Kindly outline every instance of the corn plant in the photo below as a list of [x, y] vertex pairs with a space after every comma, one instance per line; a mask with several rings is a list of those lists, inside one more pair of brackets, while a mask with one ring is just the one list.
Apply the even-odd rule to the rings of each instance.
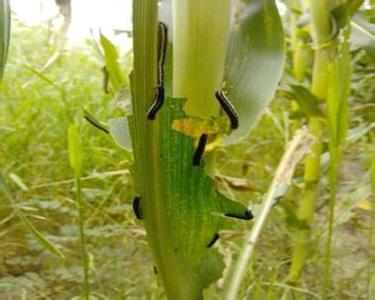
[[[301, 85], [292, 86], [292, 92], [299, 106], [308, 117], [308, 125], [316, 140], [312, 154], [305, 159], [304, 188], [297, 213], [300, 224], [305, 224], [294, 235], [294, 247], [291, 267], [289, 272], [288, 281], [294, 285], [298, 280], [309, 251], [311, 228], [313, 220], [315, 202], [318, 195], [318, 187], [320, 175], [320, 159], [323, 149], [322, 137], [327, 119], [329, 131], [330, 170], [329, 175], [330, 183], [329, 218], [328, 238], [327, 242], [325, 264], [325, 289], [327, 294], [330, 278], [330, 271], [331, 243], [333, 220], [333, 216], [337, 182], [336, 178], [337, 170], [346, 136], [346, 132], [348, 120], [348, 110], [347, 103], [350, 92], [351, 72], [351, 61], [349, 51], [350, 27], [351, 16], [364, 1], [309, 1], [309, 9], [311, 16], [311, 21], [314, 56], [312, 79], [310, 90]], [[294, 72], [295, 79], [300, 82], [304, 71], [295, 65]], [[303, 41], [298, 41], [298, 37], [294, 37], [292, 47], [297, 47], [292, 49], [298, 50], [298, 45]], [[327, 102], [327, 111], [323, 112], [319, 107], [322, 102]], [[294, 55], [298, 57], [300, 53], [296, 51]], [[298, 63], [299, 59], [294, 59], [294, 64]]]
[[133, 3], [134, 68], [131, 77], [133, 114], [128, 118], [132, 139], [138, 195], [133, 203], [138, 217], [143, 219], [147, 233], [149, 244], [155, 260], [157, 270], [169, 299], [202, 299], [204, 288], [221, 277], [224, 266], [221, 255], [212, 247], [221, 229], [232, 225], [232, 218], [251, 219], [251, 213], [248, 208], [221, 195], [217, 190], [213, 179], [217, 146], [236, 142], [248, 134], [249, 130], [256, 122], [273, 94], [282, 71], [284, 58], [284, 45], [282, 28], [274, 0], [221, 1], [220, 5], [214, 0], [194, 0], [164, 1], [159, 11], [156, 0], [140, 0]]
[[78, 129], [75, 125], [71, 124], [68, 130], [68, 139], [69, 159], [70, 165], [74, 173], [75, 187], [76, 191], [75, 193], [76, 203], [78, 210], [78, 217], [79, 235], [80, 247], [82, 258], [83, 280], [83, 297], [88, 300], [90, 296], [89, 283], [89, 260], [88, 253], [86, 249], [85, 233], [84, 228], [85, 204], [82, 198], [81, 193], [82, 159], [82, 149], [81, 140]]
[[5, 65], [7, 58], [9, 45], [10, 35], [10, 26], [11, 18], [9, 0], [2, 0], [0, 3], [0, 79], [2, 79], [4, 72]]

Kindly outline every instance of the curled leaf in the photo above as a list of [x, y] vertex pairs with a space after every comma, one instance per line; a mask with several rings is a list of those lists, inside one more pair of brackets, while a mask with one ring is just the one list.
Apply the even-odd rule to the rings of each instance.
[[247, 136], [251, 127], [255, 125], [267, 105], [272, 98], [283, 70], [285, 55], [284, 36], [280, 18], [274, 0], [243, 0], [238, 2], [236, 9], [234, 23], [229, 42], [229, 48], [227, 53], [225, 79], [226, 87], [229, 98], [239, 114], [239, 128], [224, 140], [227, 143], [233, 143]]

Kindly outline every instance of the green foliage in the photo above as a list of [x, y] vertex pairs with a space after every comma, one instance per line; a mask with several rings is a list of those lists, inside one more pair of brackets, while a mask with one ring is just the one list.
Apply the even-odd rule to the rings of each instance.
[[81, 176], [82, 172], [82, 148], [80, 136], [77, 127], [72, 124], [69, 126], [68, 133], [69, 157], [70, 165], [74, 172], [77, 178]]
[[0, 3], [0, 80], [3, 78], [4, 70], [7, 59], [10, 37], [11, 16], [9, 0], [1, 0]]
[[350, 36], [350, 31], [349, 18], [347, 18], [347, 25], [340, 31], [338, 48], [334, 59], [328, 69], [329, 74], [328, 79], [327, 106], [327, 116], [329, 131], [329, 150], [330, 154], [329, 179], [330, 190], [329, 211], [329, 222], [327, 246], [326, 259], [326, 290], [328, 290], [331, 278], [330, 267], [331, 269], [331, 241], [333, 233], [334, 211], [336, 199], [337, 179], [337, 172], [339, 164], [341, 160], [343, 146], [346, 139], [348, 124], [348, 101], [351, 88], [352, 72], [349, 40]]
[[[192, 137], [175, 131], [173, 127], [174, 121], [198, 116], [207, 120], [219, 109], [212, 104], [215, 90], [219, 89], [223, 72], [230, 97], [234, 93], [233, 102], [237, 107], [242, 125], [231, 136], [233, 141], [244, 137], [271, 97], [279, 80], [284, 60], [284, 48], [282, 27], [274, 1], [250, 1], [235, 8], [241, 11], [229, 39], [229, 50], [227, 54], [228, 70], [224, 70], [224, 59], [226, 38], [229, 25], [229, 16], [225, 1], [220, 8], [214, 2], [180, 1], [175, 3], [174, 14], [173, 64], [167, 59], [169, 68], [173, 68], [173, 77], [164, 82], [167, 92], [182, 97], [176, 98], [166, 97], [165, 102], [155, 121], [148, 120], [145, 114], [154, 98], [156, 82], [155, 77], [161, 71], [157, 59], [157, 12], [156, 1], [140, 1], [134, 3], [134, 69], [131, 76], [133, 115], [129, 118], [136, 169], [136, 176], [139, 186], [138, 193], [140, 197], [146, 231], [167, 296], [172, 299], [202, 299], [204, 287], [219, 279], [224, 267], [219, 255], [207, 246], [214, 235], [226, 225], [225, 215], [234, 215], [245, 220], [248, 209], [228, 200], [215, 192], [215, 183], [206, 174], [215, 168], [214, 156], [202, 153], [205, 162], [198, 166], [193, 166], [193, 157], [197, 147]], [[215, 30], [221, 28], [217, 35], [212, 35], [211, 22], [215, 19]], [[255, 4], [259, 9], [253, 14], [244, 13]], [[259, 84], [267, 78], [267, 89]], [[195, 68], [197, 64], [204, 64], [205, 68]], [[198, 8], [203, 14], [194, 14]]]
[[329, 77], [327, 103], [327, 116], [330, 135], [330, 149], [331, 159], [335, 165], [338, 163], [340, 149], [341, 149], [346, 138], [348, 123], [348, 100], [351, 88], [351, 58], [348, 39], [350, 38], [350, 29], [346, 28], [341, 37], [343, 41], [340, 43], [336, 58], [329, 67]]
[[[85, 231], [90, 273], [91, 299], [167, 299], [160, 283], [162, 275], [153, 272], [154, 259], [150, 255], [143, 226], [133, 215], [131, 202], [140, 184], [131, 177], [132, 156], [115, 145], [110, 138], [83, 120], [81, 107], [85, 107], [98, 121], [123, 117], [123, 110], [117, 107], [128, 106], [126, 93], [115, 99], [102, 91], [102, 57], [97, 57], [90, 44], [66, 49], [54, 64], [40, 76], [36, 72], [56, 50], [55, 35], [46, 24], [30, 29], [14, 18], [11, 51], [0, 95], [0, 167], [4, 169], [13, 200], [35, 228], [65, 255], [64, 260], [45, 248], [18, 216], [10, 203], [0, 190], [0, 298], [55, 299], [71, 299], [79, 297], [83, 280], [81, 255], [74, 183], [68, 157], [68, 128], [73, 122], [79, 129], [85, 167], [82, 171], [82, 196], [85, 200]], [[333, 299], [348, 299], [373, 296], [374, 276], [365, 269], [372, 271], [371, 256], [367, 242], [371, 227], [369, 205], [371, 194], [367, 151], [372, 148], [373, 122], [375, 111], [372, 103], [375, 85], [372, 66], [368, 54], [356, 44], [352, 56], [353, 79], [349, 102], [349, 114], [348, 137], [343, 148], [341, 166], [338, 173], [337, 195], [332, 254], [332, 286], [329, 292]], [[290, 261], [293, 233], [296, 229], [304, 229], [307, 225], [297, 219], [295, 207], [303, 188], [302, 165], [298, 170], [289, 193], [275, 205], [249, 265], [239, 298], [257, 300], [267, 296], [274, 299], [287, 299], [291, 291], [296, 299], [317, 299], [321, 297], [324, 244], [327, 228], [325, 220], [328, 194], [328, 156], [325, 152], [321, 158], [322, 173], [315, 221], [309, 246], [311, 251], [299, 284], [291, 286], [284, 281]], [[258, 203], [265, 192], [291, 133], [289, 115], [290, 105], [279, 93], [250, 135], [240, 142], [217, 151], [216, 189], [212, 192], [251, 206], [256, 213]], [[212, 254], [213, 260], [222, 255], [227, 266], [237, 258], [243, 235], [251, 228], [251, 223], [236, 222], [220, 233], [220, 239], [214, 246], [220, 254]], [[210, 286], [205, 292], [206, 299], [223, 299], [228, 272], [223, 272], [224, 280]], [[290, 86], [291, 61], [288, 59], [282, 82]], [[192, 140], [173, 131], [173, 136], [190, 144], [186, 162], [191, 158]], [[145, 113], [152, 99], [154, 85], [150, 85], [150, 94], [141, 110]], [[309, 83], [311, 70], [308, 63], [303, 83]], [[124, 72], [129, 73], [129, 65], [125, 64]], [[148, 172], [151, 165], [145, 165], [144, 173]], [[119, 53], [118, 59], [123, 62], [125, 57]], [[209, 155], [204, 158], [204, 164], [209, 163]], [[152, 124], [147, 132], [160, 125]], [[31, 79], [35, 79], [32, 84], [24, 87]], [[149, 147], [145, 151], [152, 152], [155, 148]], [[179, 163], [174, 160], [173, 171]], [[138, 147], [134, 155], [140, 155]], [[220, 270], [214, 268], [211, 275]], [[214, 204], [210, 197], [208, 205]], [[164, 135], [171, 132], [162, 130]]]
[[369, 21], [369, 17], [365, 14], [360, 11], [353, 16], [352, 25], [352, 47], [359, 49], [364, 49], [367, 53], [371, 60], [372, 64], [375, 64], [375, 25]]
[[[104, 95], [101, 86], [101, 58], [94, 55], [95, 50], [87, 45], [67, 50], [60, 57], [43, 75], [66, 93], [65, 103], [59, 90], [25, 66], [25, 63], [35, 69], [44, 64], [55, 51], [56, 34], [49, 35], [47, 23], [37, 28], [30, 28], [14, 20], [9, 60], [7, 66], [7, 75], [4, 79], [0, 95], [0, 167], [5, 170], [5, 174], [17, 174], [29, 191], [23, 191], [12, 178], [6, 176], [13, 198], [35, 228], [65, 255], [65, 261], [40, 245], [30, 229], [15, 215], [12, 207], [0, 190], [0, 298], [6, 295], [23, 296], [33, 299], [73, 298], [79, 294], [83, 279], [77, 225], [77, 208], [73, 199], [73, 188], [72, 171], [69, 164], [67, 130], [74, 119], [81, 132], [82, 146], [90, 152], [84, 154], [85, 168], [82, 175], [83, 197], [87, 195], [86, 212], [87, 227], [97, 233], [89, 236], [87, 241], [93, 261], [91, 268], [95, 268], [95, 277], [91, 279], [95, 284], [94, 296], [105, 295], [109, 298], [126, 297], [127, 293], [135, 297], [145, 294], [160, 294], [144, 242], [144, 233], [141, 229], [124, 230], [135, 226], [130, 203], [134, 193], [133, 183], [128, 170], [132, 160], [130, 156], [113, 144], [109, 138], [83, 120], [81, 105], [102, 121], [121, 115], [123, 110], [118, 109], [110, 95]], [[105, 240], [100, 236], [105, 225], [112, 225], [113, 232]], [[22, 86], [32, 78], [37, 78], [27, 89]], [[126, 273], [134, 279], [120, 275]]]
[[[273, 0], [248, 0], [243, 3], [243, 7], [238, 8], [238, 12], [229, 41], [229, 46], [224, 77], [228, 91], [229, 98], [238, 111], [240, 122], [239, 128], [226, 138], [226, 143], [233, 143], [248, 135], [250, 128], [254, 126], [259, 119], [265, 108], [272, 98], [283, 71], [285, 56], [283, 27], [275, 4]], [[250, 13], [249, 10], [253, 7], [258, 8]]]
[[60, 250], [39, 231], [35, 227], [23, 212], [18, 206], [18, 205], [13, 198], [4, 178], [4, 177], [0, 172], [0, 188], [7, 199], [11, 204], [16, 214], [31, 233], [35, 239], [43, 248], [60, 257], [64, 259], [64, 256]]
[[323, 117], [323, 113], [320, 108], [319, 106], [321, 101], [313, 94], [312, 94], [310, 90], [301, 85], [291, 85], [291, 90], [292, 88], [291, 96], [292, 94], [294, 100], [296, 100], [298, 104], [300, 109], [304, 114], [307, 118], [314, 117]]
[[185, 112], [189, 116], [207, 118], [218, 115], [220, 108], [215, 97], [215, 92], [222, 87], [225, 76], [224, 64], [226, 57], [228, 42], [231, 6], [233, 1], [229, 0], [222, 0], [219, 6], [216, 0], [208, 0], [204, 1], [198, 0], [172, 0], [172, 6], [164, 8], [170, 12], [163, 12], [160, 14], [171, 15], [173, 20], [169, 25], [170, 29], [173, 30], [173, 56], [172, 80], [171, 82], [172, 92], [171, 96], [178, 98], [186, 98]]
[[104, 56], [106, 72], [108, 72], [109, 79], [113, 88], [115, 94], [123, 87], [125, 83], [125, 79], [124, 74], [120, 67], [118, 59], [118, 55], [116, 47], [111, 43], [111, 41], [102, 34], [100, 34], [100, 42], [102, 47], [104, 51]]
[[[165, 188], [162, 192], [163, 198], [163, 209], [158, 212], [158, 218], [166, 218], [169, 226], [157, 239], [164, 239], [163, 243], [167, 244], [177, 257], [178, 265], [185, 277], [184, 285], [185, 293], [194, 299], [200, 299], [202, 290], [214, 281], [220, 278], [224, 267], [221, 255], [214, 249], [207, 247], [215, 234], [226, 227], [231, 223], [225, 214], [236, 215], [240, 218], [246, 218], [247, 208], [235, 202], [230, 201], [215, 191], [215, 182], [204, 174], [204, 166], [210, 158], [206, 156], [199, 167], [193, 166], [192, 161], [195, 150], [192, 139], [170, 128], [173, 120], [187, 117], [183, 112], [184, 100], [168, 98], [160, 116], [161, 133], [160, 137], [161, 153], [168, 153], [168, 158], [161, 161], [160, 175]], [[145, 203], [141, 206], [147, 222], [153, 212], [151, 204]], [[170, 260], [164, 251], [163, 256], [168, 263], [168, 267], [171, 268]], [[149, 232], [149, 236], [153, 236], [153, 232]]]

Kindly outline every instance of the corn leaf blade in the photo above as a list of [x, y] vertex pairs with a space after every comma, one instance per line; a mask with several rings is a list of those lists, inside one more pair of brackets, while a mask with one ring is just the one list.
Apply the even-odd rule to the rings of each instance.
[[319, 106], [319, 99], [308, 89], [301, 85], [291, 85], [293, 99], [298, 103], [299, 107], [304, 114], [308, 117], [323, 117], [323, 114]]
[[104, 52], [105, 66], [109, 76], [109, 79], [113, 87], [115, 94], [121, 89], [124, 84], [125, 80], [123, 73], [120, 67], [118, 59], [119, 59], [117, 50], [113, 43], [106, 37], [102, 34], [100, 34], [100, 43], [103, 48]]
[[[193, 166], [192, 159], [195, 152], [194, 142], [192, 138], [172, 129], [172, 124], [175, 119], [187, 118], [183, 108], [186, 101], [182, 99], [167, 98], [160, 114], [160, 133], [159, 137], [160, 153], [165, 154], [158, 163], [159, 179], [163, 187], [160, 191], [162, 195], [161, 200], [154, 198], [150, 201], [143, 201], [142, 210], [150, 244], [158, 261], [158, 271], [165, 281], [172, 281], [177, 279], [169, 276], [175, 272], [182, 278], [183, 286], [178, 286], [179, 291], [171, 292], [170, 288], [175, 282], [166, 285], [167, 293], [172, 299], [202, 299], [202, 291], [211, 283], [219, 279], [224, 269], [223, 258], [216, 249], [207, 247], [215, 234], [222, 229], [229, 227], [233, 223], [225, 215], [235, 215], [246, 220], [248, 212], [247, 208], [241, 204], [228, 199], [216, 191], [214, 181], [205, 174], [204, 167], [204, 161], [209, 158], [202, 158], [201, 166]], [[155, 229], [161, 218], [167, 224], [159, 233]], [[130, 116], [130, 126], [134, 129], [134, 118]], [[133, 130], [133, 144], [137, 146], [136, 135]], [[139, 151], [135, 147], [134, 153], [136, 156]], [[151, 182], [152, 178], [142, 178]], [[185, 296], [179, 298], [181, 294]]]
[[342, 145], [345, 141], [348, 127], [348, 100], [351, 88], [351, 64], [350, 45], [348, 39], [350, 34], [347, 28], [343, 35], [344, 41], [339, 46], [337, 57], [329, 67], [328, 91], [327, 102], [327, 115], [330, 138], [331, 160], [338, 162]]
[[226, 86], [229, 98], [238, 111], [240, 127], [225, 139], [225, 143], [233, 143], [247, 136], [251, 127], [256, 124], [265, 108], [272, 98], [282, 73], [285, 59], [285, 50], [283, 29], [278, 11], [273, 0], [245, 0], [240, 3], [229, 42], [229, 48], [227, 54], [227, 59], [225, 77]]

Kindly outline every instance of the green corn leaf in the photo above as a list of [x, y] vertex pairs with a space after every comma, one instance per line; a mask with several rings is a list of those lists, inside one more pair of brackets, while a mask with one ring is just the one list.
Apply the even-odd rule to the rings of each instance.
[[337, 55], [334, 61], [329, 66], [328, 90], [327, 101], [327, 114], [330, 137], [330, 144], [331, 160], [338, 162], [342, 146], [345, 141], [348, 125], [348, 100], [351, 88], [351, 64], [350, 45], [348, 40], [350, 36], [350, 29], [348, 28], [343, 31], [342, 36], [343, 40], [339, 46]]
[[69, 159], [70, 165], [74, 172], [76, 177], [80, 177], [81, 176], [82, 168], [82, 148], [81, 141], [78, 129], [77, 128], [74, 124], [71, 124], [68, 129], [68, 139]]
[[312, 94], [310, 90], [301, 85], [291, 85], [291, 89], [292, 89], [291, 93], [293, 97], [293, 98], [298, 104], [300, 109], [308, 118], [313, 117], [321, 117], [324, 115], [323, 114], [319, 106], [320, 102], [318, 98], [313, 94]]
[[125, 82], [124, 76], [119, 64], [117, 50], [113, 43], [101, 33], [100, 36], [100, 41], [102, 48], [103, 46], [106, 71], [108, 72], [109, 78], [115, 93], [116, 93], [121, 89]]
[[35, 227], [30, 221], [27, 217], [18, 206], [14, 199], [8, 186], [7, 185], [5, 180], [2, 174], [0, 172], [0, 188], [5, 196], [11, 204], [13, 208], [17, 215], [30, 232], [34, 238], [38, 243], [41, 246], [48, 251], [64, 259], [64, 256], [54, 243], [50, 241], [39, 231]]
[[229, 98], [238, 111], [240, 127], [227, 137], [226, 143], [233, 143], [248, 135], [250, 128], [256, 124], [268, 103], [272, 98], [283, 70], [285, 55], [284, 36], [281, 21], [274, 0], [247, 0], [241, 2], [242, 7], [239, 11], [234, 22], [233, 29], [229, 42], [229, 48], [227, 54], [227, 58], [225, 78]]
[[[227, 35], [220, 31], [217, 36], [209, 25], [214, 21], [224, 23], [213, 26], [229, 33], [223, 24], [227, 24], [227, 11], [217, 7], [217, 1], [194, 1], [200, 9], [192, 9], [191, 2], [186, 0], [173, 2], [174, 10], [180, 9], [177, 19], [174, 13], [173, 25], [168, 23], [170, 37], [178, 37], [169, 44], [165, 70], [165, 101], [155, 120], [147, 120], [147, 112], [154, 99], [157, 82], [158, 31], [157, 20], [158, 0], [141, 0], [133, 2], [134, 69], [130, 77], [133, 114], [128, 119], [132, 140], [137, 190], [149, 244], [155, 260], [158, 272], [168, 299], [190, 299], [198, 300], [203, 298], [203, 289], [221, 277], [224, 266], [221, 255], [215, 249], [207, 247], [217, 232], [234, 224], [229, 215], [248, 219], [249, 213], [245, 206], [226, 198], [217, 191], [216, 184], [207, 174], [213, 166], [215, 156], [205, 152], [200, 166], [193, 166], [193, 158], [197, 145], [193, 138], [173, 129], [173, 124], [192, 115], [204, 118], [218, 112], [219, 106], [214, 97], [215, 89], [220, 88], [223, 74], [229, 70], [229, 77], [224, 76], [229, 94], [235, 92], [239, 99], [231, 98], [240, 114], [241, 133], [231, 141], [244, 137], [255, 122], [251, 117], [257, 118], [272, 96], [283, 67], [284, 53], [283, 35], [279, 16], [273, 0], [246, 1], [241, 7], [240, 22], [235, 24], [227, 55], [228, 69], [224, 71], [223, 47], [216, 47], [225, 43]], [[184, 61], [184, 52], [191, 57], [190, 63], [203, 62], [192, 68], [186, 63], [182, 69], [178, 62]], [[202, 79], [203, 67], [212, 70]], [[245, 102], [245, 110], [236, 105]], [[210, 17], [205, 23], [201, 15]], [[181, 93], [184, 97], [169, 97]], [[191, 80], [181, 80], [187, 75]], [[190, 30], [200, 33], [192, 35]], [[223, 8], [230, 2], [224, 1]], [[216, 35], [217, 41], [211, 44]]]
[[353, 14], [357, 11], [364, 1], [365, 0], [352, 0], [343, 3], [334, 8], [331, 12], [332, 18], [335, 23], [334, 29], [338, 32], [335, 32], [338, 34], [340, 30], [347, 26], [349, 16], [351, 18]]
[[0, 0], [0, 80], [3, 78], [5, 65], [7, 60], [10, 36], [11, 16], [9, 0]]
[[217, 0], [172, 0], [173, 12], [173, 93], [173, 97], [180, 98], [187, 98], [187, 102], [185, 108], [186, 113], [190, 116], [204, 118], [208, 118], [219, 114], [220, 107], [215, 97], [215, 91], [221, 88], [223, 80], [225, 59], [230, 26], [231, 0], [221, 0], [219, 6]]
[[[158, 164], [157, 175], [147, 172], [142, 181], [150, 183], [144, 188], [155, 190], [155, 176], [159, 176], [156, 180], [161, 182], [163, 189], [158, 189], [159, 197], [154, 193], [150, 199], [144, 198], [141, 193], [142, 210], [149, 241], [157, 261], [158, 273], [162, 276], [167, 293], [170, 299], [202, 299], [202, 290], [210, 284], [220, 278], [224, 268], [221, 255], [213, 248], [207, 248], [214, 235], [220, 230], [229, 226], [233, 221], [224, 214], [236, 215], [240, 218], [246, 218], [248, 211], [246, 207], [223, 196], [216, 191], [215, 182], [205, 174], [203, 161], [209, 161], [208, 157], [203, 158], [202, 165], [198, 167], [192, 165], [192, 160], [195, 150], [193, 139], [171, 128], [172, 120], [186, 118], [183, 108], [185, 101], [179, 99], [167, 98], [160, 114], [160, 134], [157, 141], [160, 146], [160, 153], [165, 154], [161, 159], [155, 157], [152, 163]], [[140, 150], [137, 150], [136, 134], [133, 130], [134, 153], [136, 157]], [[131, 129], [135, 127], [134, 117], [130, 116]]]

